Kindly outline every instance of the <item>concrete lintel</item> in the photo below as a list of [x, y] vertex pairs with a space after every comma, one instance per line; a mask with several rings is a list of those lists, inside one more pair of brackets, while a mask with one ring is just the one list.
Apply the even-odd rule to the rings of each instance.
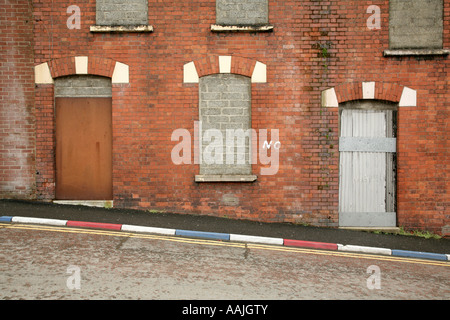
[[195, 178], [195, 182], [252, 182], [256, 181], [257, 177], [256, 175], [196, 175]]

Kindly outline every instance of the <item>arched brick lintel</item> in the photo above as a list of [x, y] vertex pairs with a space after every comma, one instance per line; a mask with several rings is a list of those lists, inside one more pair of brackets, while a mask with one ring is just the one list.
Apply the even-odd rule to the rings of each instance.
[[59, 77], [73, 75], [97, 75], [111, 78], [113, 83], [129, 83], [129, 69], [128, 65], [122, 63], [108, 58], [81, 56], [70, 56], [51, 60], [35, 66], [35, 84], [46, 84], [53, 83], [53, 79]]
[[344, 83], [332, 88], [322, 91], [322, 107], [338, 107], [340, 103], [355, 100], [375, 99], [394, 102], [399, 104], [399, 107], [416, 106], [417, 104], [417, 99], [416, 90], [395, 83], [379, 82], [351, 82], [347, 83]]
[[220, 56], [212, 55], [184, 64], [184, 83], [197, 83], [201, 77], [213, 74], [224, 73], [228, 73], [237, 74], [250, 77], [253, 83], [267, 83], [267, 78], [266, 65], [263, 63], [253, 59], [235, 56]]

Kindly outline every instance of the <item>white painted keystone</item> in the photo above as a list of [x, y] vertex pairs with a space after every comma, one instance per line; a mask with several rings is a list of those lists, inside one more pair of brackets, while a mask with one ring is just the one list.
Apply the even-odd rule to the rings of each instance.
[[232, 57], [230, 56], [219, 56], [219, 67], [220, 73], [230, 73], [231, 71], [231, 61]]
[[88, 74], [88, 57], [86, 56], [78, 56], [76, 57], [75, 58], [75, 66], [76, 74]]
[[363, 99], [374, 99], [375, 97], [375, 82], [362, 82], [362, 85]]

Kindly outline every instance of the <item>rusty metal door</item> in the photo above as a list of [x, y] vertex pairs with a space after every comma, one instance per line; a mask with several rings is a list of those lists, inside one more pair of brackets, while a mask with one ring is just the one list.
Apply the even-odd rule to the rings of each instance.
[[55, 101], [56, 113], [56, 199], [63, 200], [112, 200], [112, 98], [68, 98], [56, 97]]

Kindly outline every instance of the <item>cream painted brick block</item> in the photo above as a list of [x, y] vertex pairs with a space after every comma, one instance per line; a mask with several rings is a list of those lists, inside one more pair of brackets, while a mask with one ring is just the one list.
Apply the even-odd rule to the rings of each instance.
[[404, 87], [400, 100], [399, 105], [399, 107], [407, 107], [416, 106], [417, 104], [417, 97], [416, 90], [406, 87]]
[[88, 74], [88, 57], [86, 56], [77, 56], [79, 57], [75, 57], [75, 64], [76, 74]]
[[374, 99], [375, 97], [375, 82], [364, 82], [362, 83], [363, 99]]
[[322, 92], [322, 106], [325, 107], [338, 107], [338, 102], [335, 90], [333, 87]]
[[186, 63], [183, 68], [183, 82], [186, 83], [197, 83], [199, 82], [199, 78], [194, 62], [188, 62], [190, 63]]
[[251, 78], [251, 82], [254, 83], [266, 83], [267, 81], [267, 69], [265, 64], [258, 61], [257, 61]]
[[36, 66], [35, 67], [35, 83], [38, 84], [51, 84], [54, 82], [52, 77], [50, 71], [49, 67], [47, 63], [43, 63]]
[[219, 65], [220, 73], [230, 73], [231, 71], [231, 61], [232, 57], [230, 56], [219, 56]]
[[129, 83], [129, 69], [128, 65], [118, 62], [116, 62], [114, 70], [112, 77], [112, 83]]

